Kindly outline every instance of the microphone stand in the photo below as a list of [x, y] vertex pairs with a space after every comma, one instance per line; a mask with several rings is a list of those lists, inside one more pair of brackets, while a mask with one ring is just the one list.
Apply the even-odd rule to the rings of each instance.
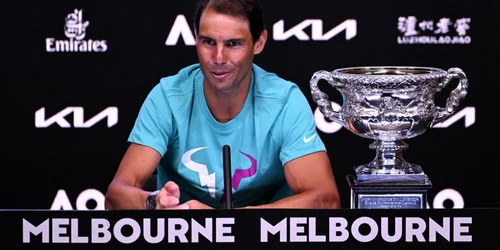
[[225, 209], [233, 209], [232, 194], [232, 185], [231, 170], [231, 166], [230, 149], [229, 145], [224, 145], [222, 149], [223, 157], [224, 180], [224, 197], [223, 204]]

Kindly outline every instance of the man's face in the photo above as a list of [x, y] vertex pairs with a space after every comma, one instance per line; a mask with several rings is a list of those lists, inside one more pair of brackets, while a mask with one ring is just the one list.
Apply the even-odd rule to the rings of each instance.
[[246, 83], [250, 81], [251, 77], [250, 73], [254, 55], [260, 53], [263, 49], [267, 33], [264, 32], [256, 43], [253, 43], [248, 21], [243, 18], [220, 14], [210, 9], [206, 9], [202, 14], [200, 18], [199, 31], [196, 40], [196, 47], [202, 71], [205, 77], [204, 83], [207, 84], [216, 91], [229, 91], [236, 88], [242, 83]]

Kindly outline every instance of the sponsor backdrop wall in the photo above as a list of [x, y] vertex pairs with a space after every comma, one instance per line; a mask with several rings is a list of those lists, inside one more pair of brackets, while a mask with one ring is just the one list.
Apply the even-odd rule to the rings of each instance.
[[[3, 139], [0, 208], [47, 209], [103, 209], [105, 192], [128, 145], [126, 141], [142, 102], [161, 77], [173, 74], [186, 65], [197, 62], [191, 23], [195, 1], [122, 1], [118, 3], [94, 1], [38, 2], [20, 1], [4, 3], [2, 38], [2, 84], [8, 90], [3, 92]], [[376, 154], [368, 146], [372, 141], [358, 136], [323, 118], [310, 96], [309, 81], [314, 72], [352, 66], [393, 65], [438, 67], [446, 70], [452, 67], [460, 67], [469, 78], [469, 93], [454, 116], [417, 137], [406, 141], [410, 146], [403, 154], [406, 160], [421, 165], [434, 184], [428, 195], [430, 208], [498, 207], [500, 183], [496, 180], [498, 166], [496, 143], [500, 138], [494, 128], [497, 115], [498, 83], [495, 77], [498, 61], [493, 59], [493, 54], [498, 51], [496, 17], [499, 3], [494, 1], [303, 1], [263, 0], [269, 37], [265, 51], [256, 57], [256, 64], [298, 84], [309, 100], [320, 135], [326, 145], [342, 199], [342, 207], [349, 208], [350, 191], [344, 175], [353, 173], [353, 167], [371, 161]], [[458, 84], [454, 82], [436, 96], [436, 104], [443, 106], [450, 91]], [[341, 95], [324, 82], [322, 89], [329, 94], [332, 101], [341, 104]]]

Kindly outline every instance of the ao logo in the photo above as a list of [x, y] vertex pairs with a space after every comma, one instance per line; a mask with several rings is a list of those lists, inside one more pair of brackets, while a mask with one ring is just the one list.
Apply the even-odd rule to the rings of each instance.
[[[99, 191], [95, 189], [89, 189], [85, 190], [79, 194], [76, 200], [76, 209], [74, 209], [64, 189], [59, 189], [50, 209], [51, 210], [104, 210], [105, 196]], [[461, 194], [457, 191], [453, 189], [445, 189], [437, 193], [433, 200], [432, 207], [435, 208], [445, 208], [445, 202], [448, 200], [453, 203], [453, 208], [457, 209], [464, 208], [464, 200]], [[89, 201], [93, 200], [96, 204], [95, 208], [90, 208], [87, 206]], [[426, 207], [430, 208], [429, 203]]]
[[[93, 189], [86, 189], [79, 194], [76, 200], [76, 210], [104, 210], [105, 206], [104, 207], [105, 201], [105, 197], [99, 190]], [[57, 193], [51, 206], [50, 210], [74, 210], [69, 199], [65, 190], [59, 189]], [[88, 201], [94, 201], [96, 204], [95, 208], [88, 208]]]
[[[452, 202], [453, 203], [453, 207], [451, 208], [464, 208], [464, 200], [462, 195], [457, 191], [453, 189], [444, 189], [439, 192], [438, 192], [434, 198], [432, 208], [445, 208], [445, 202], [448, 200]], [[429, 204], [427, 204], [427, 207], [430, 208]]]

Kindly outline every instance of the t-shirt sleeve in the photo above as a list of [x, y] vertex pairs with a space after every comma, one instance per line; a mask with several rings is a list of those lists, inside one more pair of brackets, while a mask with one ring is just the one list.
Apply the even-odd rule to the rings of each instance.
[[150, 92], [143, 103], [140, 109], [134, 125], [128, 139], [129, 142], [151, 147], [155, 150], [162, 156], [166, 153], [169, 140], [171, 134], [172, 114], [165, 95], [162, 90], [160, 84], [157, 84]]
[[287, 162], [305, 155], [320, 151], [326, 151], [325, 145], [317, 133], [316, 126], [312, 110], [305, 96], [297, 86], [294, 86], [289, 92], [283, 107], [282, 118], [282, 145], [280, 153], [280, 159], [283, 165]]

